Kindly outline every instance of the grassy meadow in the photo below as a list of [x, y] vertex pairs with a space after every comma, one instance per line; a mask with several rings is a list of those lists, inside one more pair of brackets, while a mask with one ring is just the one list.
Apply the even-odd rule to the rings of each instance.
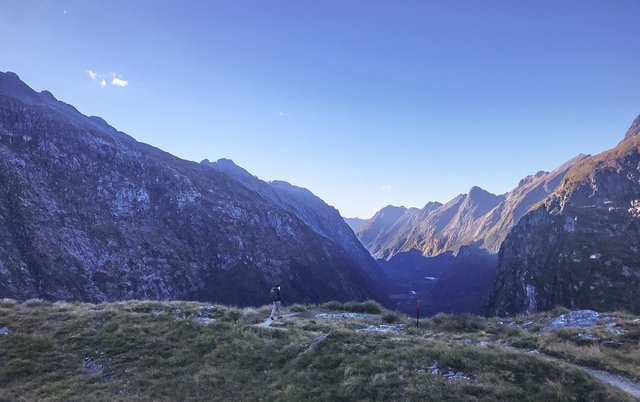
[[[611, 314], [623, 334], [610, 334], [604, 325], [594, 327], [592, 340], [583, 340], [578, 330], [540, 331], [547, 319], [560, 311], [528, 317], [516, 317], [510, 320], [461, 315], [440, 315], [422, 321], [419, 329], [409, 317], [387, 310], [372, 302], [287, 306], [284, 313], [293, 314], [266, 327], [257, 326], [268, 317], [271, 308], [239, 308], [190, 302], [137, 301], [102, 304], [2, 300], [0, 304], [0, 326], [8, 329], [8, 335], [0, 335], [0, 401], [149, 401], [263, 400], [268, 401], [330, 400], [523, 401], [575, 401], [634, 400], [630, 395], [604, 384], [576, 366], [590, 367], [622, 375], [637, 382], [640, 378], [640, 324], [636, 317], [622, 313]], [[370, 318], [317, 318], [316, 314], [341, 312], [373, 314]], [[359, 332], [355, 330], [386, 323], [396, 325], [396, 332], [380, 333]]]

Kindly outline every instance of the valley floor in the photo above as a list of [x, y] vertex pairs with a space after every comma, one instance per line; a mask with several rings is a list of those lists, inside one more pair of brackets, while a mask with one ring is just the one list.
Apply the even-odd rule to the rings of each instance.
[[506, 319], [441, 315], [422, 321], [418, 329], [410, 318], [381, 308], [376, 303], [329, 303], [319, 306], [289, 305], [282, 320], [268, 321], [269, 307], [243, 309], [198, 303], [137, 301], [97, 305], [31, 300], [23, 303], [3, 299], [0, 303], [0, 401], [151, 400], [157, 401], [258, 400], [408, 400], [446, 401], [541, 400], [632, 401], [640, 378], [640, 318], [622, 313], [610, 313], [587, 328], [550, 328], [551, 319], [565, 311]]

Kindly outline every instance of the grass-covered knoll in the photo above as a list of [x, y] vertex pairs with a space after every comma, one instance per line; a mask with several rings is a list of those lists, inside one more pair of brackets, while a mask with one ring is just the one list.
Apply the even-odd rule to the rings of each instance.
[[[506, 349], [505, 345], [548, 348], [551, 353], [581, 363], [584, 356], [571, 348], [594, 347], [577, 343], [570, 334], [545, 334], [506, 326], [497, 320], [468, 316], [440, 316], [424, 321], [421, 328], [412, 327], [413, 321], [371, 303], [315, 306], [292, 305], [287, 311], [298, 315], [274, 323], [270, 329], [255, 326], [269, 315], [269, 307], [241, 309], [187, 302], [127, 302], [111, 304], [51, 303], [36, 300], [22, 303], [0, 301], [0, 328], [6, 326], [10, 334], [0, 336], [0, 400], [78, 400], [345, 400], [634, 400], [623, 393], [608, 387], [577, 369], [519, 349]], [[603, 345], [602, 356], [589, 351], [594, 366], [605, 366], [637, 377], [637, 351], [628, 345], [609, 352]], [[399, 335], [356, 333], [356, 329], [383, 322], [385, 318], [410, 324]], [[330, 320], [315, 318], [316, 313], [344, 310], [375, 313], [375, 319], [365, 322], [352, 319]], [[624, 335], [637, 346], [638, 327], [630, 317], [623, 317], [628, 332]], [[445, 375], [448, 371], [462, 373], [465, 379], [451, 380]], [[565, 349], [551, 350], [554, 345]]]

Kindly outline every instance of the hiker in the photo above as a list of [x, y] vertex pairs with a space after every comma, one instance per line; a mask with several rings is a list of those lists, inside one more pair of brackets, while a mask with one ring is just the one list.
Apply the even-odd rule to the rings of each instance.
[[271, 289], [270, 294], [270, 298], [272, 302], [271, 320], [280, 319], [282, 318], [280, 310], [282, 299], [280, 291], [280, 285], [278, 284]]

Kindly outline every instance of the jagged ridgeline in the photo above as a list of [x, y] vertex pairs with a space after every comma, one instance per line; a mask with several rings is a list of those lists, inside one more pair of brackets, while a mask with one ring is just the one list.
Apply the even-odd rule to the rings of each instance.
[[262, 304], [268, 301], [268, 289], [275, 282], [282, 283], [284, 296], [291, 302], [316, 302], [329, 300], [374, 299], [384, 302], [386, 298], [379, 289], [382, 273], [335, 210], [307, 191], [282, 183], [267, 184], [254, 178], [249, 182], [221, 167], [185, 161], [134, 139], [110, 126], [101, 118], [84, 116], [73, 107], [58, 100], [49, 92], [35, 92], [12, 73], [0, 73], [0, 296], [18, 299], [37, 298], [99, 302], [127, 299], [195, 299], [242, 305]]
[[612, 149], [582, 160], [570, 169], [555, 192], [527, 214], [513, 229], [500, 248], [498, 269], [495, 285], [486, 306], [487, 313], [501, 315], [548, 309], [557, 304], [571, 308], [590, 308], [602, 311], [624, 309], [640, 314], [640, 202], [640, 117], [638, 117], [625, 135], [624, 140]]
[[474, 185], [467, 194], [461, 194], [444, 204], [429, 201], [423, 208], [409, 208], [390, 206], [385, 207], [364, 223], [360, 223], [356, 231], [359, 238], [375, 258], [388, 260], [400, 253], [416, 249], [426, 256], [434, 256], [450, 251], [457, 253], [462, 247], [471, 246], [480, 248], [492, 253], [497, 253], [501, 244], [511, 229], [527, 211], [531, 207], [542, 200], [554, 191], [570, 168], [587, 156], [581, 154], [550, 172], [540, 171], [521, 180], [516, 188], [506, 194], [494, 195]]

